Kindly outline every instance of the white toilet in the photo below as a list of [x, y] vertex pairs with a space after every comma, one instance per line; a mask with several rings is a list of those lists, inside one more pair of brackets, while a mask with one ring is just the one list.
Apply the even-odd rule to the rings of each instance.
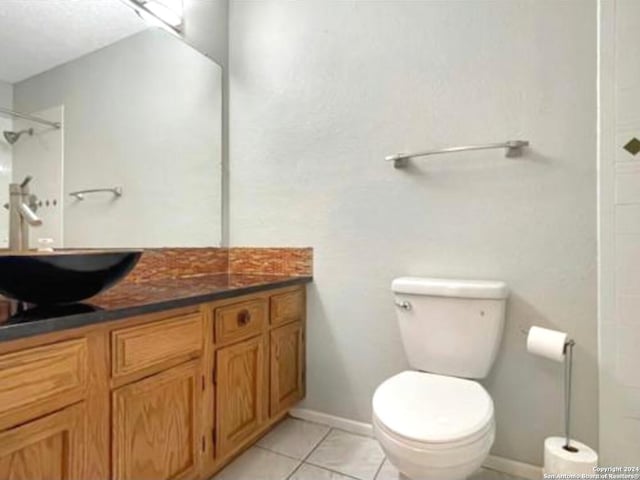
[[495, 359], [502, 336], [508, 292], [506, 283], [494, 281], [475, 281], [404, 277], [396, 279], [392, 283], [399, 325], [406, 353], [412, 370], [400, 373], [386, 380], [377, 388], [373, 397], [373, 424], [375, 435], [391, 463], [404, 475], [415, 480], [461, 480], [466, 478], [481, 466], [488, 455], [494, 440], [495, 427], [493, 401], [484, 388], [473, 379], [484, 378], [489, 372]]

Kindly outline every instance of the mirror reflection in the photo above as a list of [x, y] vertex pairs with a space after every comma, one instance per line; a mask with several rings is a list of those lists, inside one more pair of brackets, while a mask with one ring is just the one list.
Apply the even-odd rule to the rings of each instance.
[[[12, 183], [16, 210], [28, 227], [30, 247], [82, 248], [218, 246], [221, 236], [221, 68], [173, 34], [147, 24], [121, 0], [75, 1], [4, 0], [0, 5], [0, 132], [0, 204], [11, 207], [9, 191]], [[0, 247], [7, 248], [11, 242], [10, 209], [0, 211]]]

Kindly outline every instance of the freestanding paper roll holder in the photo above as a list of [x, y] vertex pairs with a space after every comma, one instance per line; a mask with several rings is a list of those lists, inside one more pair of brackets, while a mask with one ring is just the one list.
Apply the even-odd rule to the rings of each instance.
[[570, 445], [570, 426], [571, 404], [571, 394], [572, 372], [573, 348], [575, 345], [575, 340], [569, 339], [565, 344], [564, 348], [565, 358], [564, 365], [565, 363], [565, 373], [564, 377], [565, 381], [565, 442], [564, 449], [570, 452], [577, 452], [578, 449]]
[[[564, 345], [564, 380], [565, 386], [564, 390], [565, 412], [565, 442], [564, 449], [570, 452], [577, 452], [578, 449], [570, 445], [570, 427], [571, 405], [572, 364], [573, 360], [573, 348], [576, 342], [572, 339], [568, 339]], [[523, 335], [528, 336], [530, 330], [521, 328], [520, 330]]]

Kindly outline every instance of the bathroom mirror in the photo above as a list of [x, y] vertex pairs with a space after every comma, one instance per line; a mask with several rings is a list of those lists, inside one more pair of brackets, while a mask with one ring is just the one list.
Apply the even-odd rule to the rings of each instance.
[[[0, 138], [0, 206], [8, 201], [8, 184], [33, 176], [29, 186], [42, 226], [29, 229], [32, 248], [52, 238], [54, 247], [82, 248], [219, 246], [221, 238], [221, 67], [186, 43], [178, 36], [148, 24], [121, 0], [1, 0], [0, 7], [0, 131], [5, 132]], [[8, 239], [8, 213], [0, 207], [0, 248], [6, 248]]]

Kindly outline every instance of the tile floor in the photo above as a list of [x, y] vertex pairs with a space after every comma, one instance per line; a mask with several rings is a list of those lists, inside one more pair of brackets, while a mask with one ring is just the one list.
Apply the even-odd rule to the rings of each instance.
[[[317, 424], [291, 418], [287, 418], [249, 449], [210, 480], [397, 480], [401, 478], [395, 468], [386, 460], [383, 452], [375, 439], [349, 433]], [[468, 480], [522, 480], [514, 477], [487, 469], [481, 469]]]

